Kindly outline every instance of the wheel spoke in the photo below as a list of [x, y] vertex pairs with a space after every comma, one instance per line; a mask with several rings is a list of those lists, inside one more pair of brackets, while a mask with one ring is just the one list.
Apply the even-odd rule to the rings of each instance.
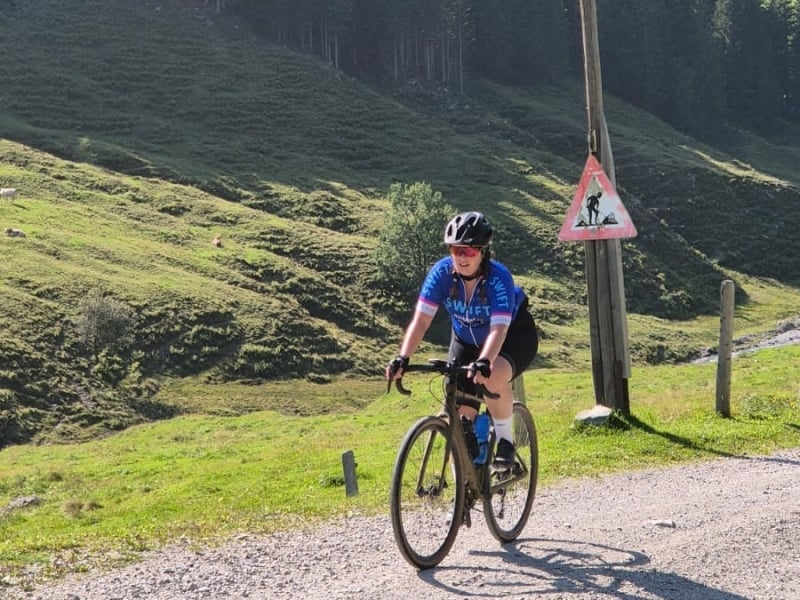
[[463, 488], [457, 482], [460, 477], [460, 468], [455, 461], [450, 460], [450, 445], [447, 439], [447, 423], [437, 417], [427, 417], [418, 422], [408, 433], [401, 446], [393, 474], [391, 498], [392, 520], [396, 540], [402, 554], [410, 563], [419, 568], [429, 568], [439, 563], [446, 555], [454, 541], [460, 524], [460, 518], [453, 518], [454, 510], [456, 515], [462, 515], [464, 499]]
[[530, 413], [524, 405], [515, 403], [513, 414], [513, 427], [516, 455], [516, 462], [511, 471], [492, 473], [492, 492], [484, 501], [484, 509], [488, 526], [493, 535], [501, 542], [507, 542], [516, 539], [525, 527], [531, 511], [536, 489], [538, 469], [538, 448], [535, 427]]

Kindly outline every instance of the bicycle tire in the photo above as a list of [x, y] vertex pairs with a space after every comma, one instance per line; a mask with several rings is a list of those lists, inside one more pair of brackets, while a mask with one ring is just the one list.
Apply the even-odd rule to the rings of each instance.
[[[519, 536], [526, 525], [531, 512], [535, 496], [538, 477], [538, 439], [532, 415], [525, 405], [515, 401], [513, 408], [512, 424], [516, 454], [516, 465], [509, 475], [517, 480], [506, 487], [501, 487], [493, 493], [487, 493], [484, 497], [484, 513], [488, 528], [494, 537], [502, 543], [511, 542]], [[490, 485], [495, 488], [507, 474], [493, 473], [490, 478]]]
[[463, 517], [465, 490], [458, 448], [453, 447], [448, 438], [449, 432], [447, 422], [439, 417], [429, 416], [421, 419], [409, 429], [400, 446], [393, 471], [390, 497], [392, 525], [396, 542], [404, 558], [412, 565], [422, 570], [436, 566], [446, 557], [454, 542]]

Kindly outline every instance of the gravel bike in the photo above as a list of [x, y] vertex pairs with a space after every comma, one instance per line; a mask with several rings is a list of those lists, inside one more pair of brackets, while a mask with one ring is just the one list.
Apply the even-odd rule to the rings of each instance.
[[[483, 513], [487, 526], [495, 538], [502, 543], [513, 541], [519, 536], [528, 521], [535, 495], [538, 472], [538, 441], [533, 417], [525, 405], [515, 401], [513, 407], [513, 433], [517, 456], [512, 469], [503, 471], [493, 468], [494, 432], [490, 431], [488, 460], [477, 465], [470, 452], [458, 412], [458, 402], [462, 399], [479, 400], [498, 396], [476, 384], [476, 394], [464, 393], [460, 384], [466, 377], [467, 367], [436, 359], [427, 364], [409, 365], [403, 372], [424, 371], [443, 375], [443, 410], [438, 415], [422, 417], [407, 432], [400, 446], [394, 467], [391, 486], [391, 516], [395, 540], [404, 558], [419, 570], [434, 567], [444, 559], [452, 547], [460, 526], [471, 527], [473, 510]], [[394, 382], [398, 391], [406, 396], [410, 394], [399, 379]]]

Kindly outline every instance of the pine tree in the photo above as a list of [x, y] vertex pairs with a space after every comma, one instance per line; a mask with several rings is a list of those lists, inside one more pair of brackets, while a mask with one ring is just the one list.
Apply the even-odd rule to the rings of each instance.
[[773, 115], [778, 113], [780, 102], [780, 89], [775, 71], [776, 58], [772, 52], [772, 44], [768, 37], [769, 31], [765, 12], [757, 0], [718, 0], [715, 14], [715, 31], [720, 37], [723, 47], [723, 68], [725, 79], [725, 99], [729, 119], [762, 128], [767, 126]]

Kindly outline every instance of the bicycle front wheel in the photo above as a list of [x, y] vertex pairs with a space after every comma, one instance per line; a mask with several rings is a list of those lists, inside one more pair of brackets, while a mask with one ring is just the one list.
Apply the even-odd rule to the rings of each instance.
[[484, 510], [487, 524], [493, 536], [502, 543], [513, 541], [518, 537], [526, 525], [532, 509], [538, 477], [538, 440], [533, 418], [525, 405], [515, 401], [513, 408], [513, 419], [512, 423], [516, 456], [514, 467], [508, 472], [496, 472], [491, 474], [490, 479], [491, 491], [484, 498]]
[[391, 489], [391, 516], [395, 539], [402, 554], [409, 563], [420, 569], [427, 569], [437, 565], [443, 560], [454, 543], [463, 514], [464, 500], [464, 487], [460, 461], [456, 455], [451, 462], [451, 453], [459, 451], [453, 448], [448, 437], [448, 423], [441, 418], [432, 416], [421, 419], [409, 430], [401, 444], [394, 468]]

